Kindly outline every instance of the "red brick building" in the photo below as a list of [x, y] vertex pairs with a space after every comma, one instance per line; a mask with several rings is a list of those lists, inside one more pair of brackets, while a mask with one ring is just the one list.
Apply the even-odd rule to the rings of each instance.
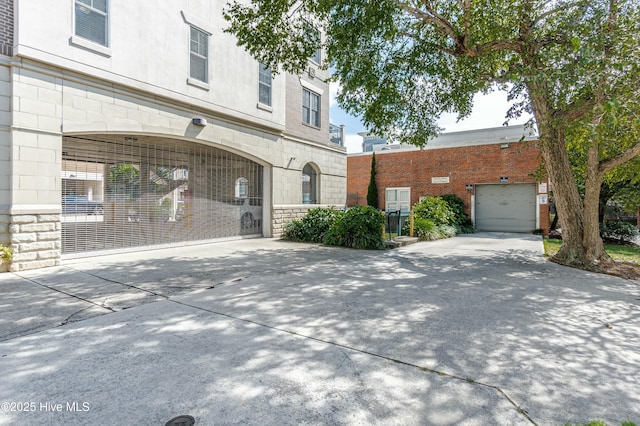
[[[378, 208], [390, 211], [402, 210], [407, 211], [425, 195], [436, 196], [453, 193], [464, 200], [466, 213], [470, 216], [479, 231], [529, 232], [538, 229], [548, 230], [549, 224], [548, 195], [548, 185], [546, 180], [539, 182], [533, 176], [542, 163], [535, 136], [529, 136], [521, 125], [497, 128], [444, 134], [431, 142], [422, 150], [412, 147], [387, 146], [385, 150], [376, 152], [376, 179], [380, 204]], [[372, 152], [348, 155], [347, 166], [347, 205], [365, 204], [370, 176]]]

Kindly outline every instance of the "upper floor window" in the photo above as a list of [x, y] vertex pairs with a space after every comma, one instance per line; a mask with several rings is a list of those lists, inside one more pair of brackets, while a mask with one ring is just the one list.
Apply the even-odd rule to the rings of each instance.
[[320, 95], [309, 90], [303, 88], [303, 102], [302, 109], [303, 119], [303, 123], [316, 127], [320, 127]]
[[209, 34], [192, 26], [190, 28], [190, 77], [205, 83], [208, 83], [208, 40]]
[[107, 0], [75, 0], [75, 34], [78, 36], [103, 46], [108, 46], [108, 7]]
[[259, 103], [269, 106], [273, 105], [272, 104], [272, 77], [271, 68], [261, 63], [259, 65]]
[[[311, 60], [316, 63], [320, 65], [321, 63], [321, 56], [322, 51], [321, 47], [318, 47], [314, 54], [310, 59]], [[316, 30], [315, 35], [316, 36], [318, 41], [322, 40], [321, 39], [321, 35], [320, 32]]]

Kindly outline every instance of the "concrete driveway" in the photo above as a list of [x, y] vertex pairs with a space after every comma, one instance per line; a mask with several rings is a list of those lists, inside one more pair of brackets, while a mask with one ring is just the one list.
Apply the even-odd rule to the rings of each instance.
[[61, 268], [0, 276], [0, 425], [114, 424], [163, 425], [177, 415], [193, 415], [197, 425], [257, 424], [264, 425], [303, 424], [370, 425], [528, 424], [557, 425], [601, 419], [613, 425], [628, 419], [640, 423], [640, 283], [561, 267], [545, 261], [539, 236], [480, 233], [436, 242], [421, 243], [385, 252], [360, 251], [258, 239], [65, 261]]

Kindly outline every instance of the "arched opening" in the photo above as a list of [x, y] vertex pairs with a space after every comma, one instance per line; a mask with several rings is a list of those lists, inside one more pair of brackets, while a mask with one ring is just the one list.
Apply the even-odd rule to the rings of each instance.
[[302, 173], [302, 204], [317, 204], [319, 191], [318, 184], [318, 172], [315, 166], [308, 162], [304, 167]]
[[130, 136], [103, 134], [99, 135], [68, 135], [63, 137], [62, 180], [62, 250], [63, 254], [232, 237], [251, 234], [262, 235], [263, 166], [239, 155], [214, 147], [176, 139], [142, 135]]

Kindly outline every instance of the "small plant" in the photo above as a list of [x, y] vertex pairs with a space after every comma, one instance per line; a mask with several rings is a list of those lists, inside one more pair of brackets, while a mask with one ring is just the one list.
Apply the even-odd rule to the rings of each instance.
[[0, 265], [6, 262], [10, 262], [12, 258], [12, 254], [13, 252], [11, 247], [5, 246], [1, 244], [0, 245]]
[[293, 241], [318, 243], [323, 241], [325, 233], [330, 229], [334, 222], [340, 219], [344, 212], [330, 208], [315, 208], [310, 210], [302, 219], [289, 222], [285, 227], [282, 239]]
[[370, 206], [356, 206], [346, 211], [338, 220], [334, 221], [332, 225], [323, 238], [323, 242], [328, 245], [342, 246], [359, 249], [383, 249], [385, 246], [382, 234], [384, 219], [383, 215], [376, 209]]
[[[457, 232], [456, 227], [448, 225], [437, 225], [433, 220], [420, 217], [416, 217], [414, 220], [414, 232], [415, 236], [422, 240], [430, 241], [448, 238], [455, 236]], [[402, 232], [408, 233], [408, 222]]]
[[419, 217], [432, 220], [437, 225], [455, 225], [456, 221], [456, 216], [454, 212], [450, 207], [447, 202], [440, 197], [426, 196], [414, 206], [414, 217]]

